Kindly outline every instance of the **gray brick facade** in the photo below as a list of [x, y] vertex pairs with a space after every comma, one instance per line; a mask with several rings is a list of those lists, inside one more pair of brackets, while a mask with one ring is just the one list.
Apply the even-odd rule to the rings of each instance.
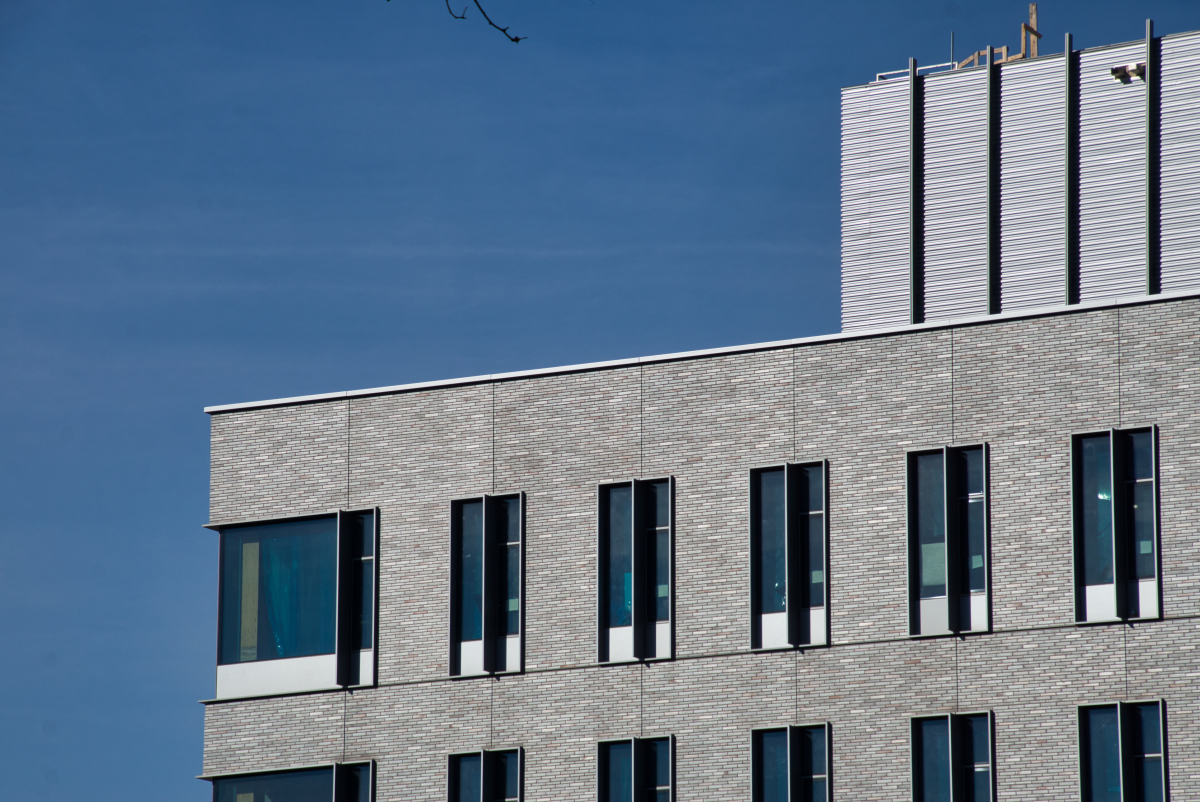
[[[447, 754], [486, 747], [524, 746], [527, 802], [595, 799], [598, 740], [641, 735], [677, 736], [677, 800], [750, 800], [750, 730], [768, 725], [831, 723], [834, 799], [897, 802], [910, 799], [909, 716], [956, 711], [995, 711], [997, 793], [1000, 800], [1078, 800], [1077, 705], [1129, 699], [1166, 699], [1171, 798], [1200, 799], [1200, 352], [1200, 297], [1187, 297], [941, 327], [931, 326], [699, 357], [214, 413], [211, 518], [216, 523], [364, 507], [381, 508], [378, 687], [206, 704], [204, 774], [261, 771], [346, 760], [375, 759], [378, 801], [445, 800]], [[1130, 624], [1076, 625], [1074, 615], [1070, 445], [1074, 433], [1145, 425], [1159, 426], [1163, 619]], [[992, 629], [987, 635], [909, 639], [905, 453], [919, 447], [979, 443], [990, 446]], [[749, 648], [748, 471], [755, 467], [819, 459], [830, 461], [831, 647], [754, 653]], [[638, 665], [597, 665], [597, 484], [667, 474], [676, 477], [675, 660]], [[526, 671], [498, 678], [449, 678], [448, 501], [482, 492], [526, 492]]]

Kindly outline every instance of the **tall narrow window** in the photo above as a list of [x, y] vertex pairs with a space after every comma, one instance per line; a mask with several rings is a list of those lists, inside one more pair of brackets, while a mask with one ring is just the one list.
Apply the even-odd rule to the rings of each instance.
[[299, 770], [218, 777], [213, 780], [213, 802], [338, 802], [370, 802], [373, 798], [372, 763], [344, 764]]
[[217, 697], [226, 698], [306, 691], [339, 686], [371, 684], [374, 676], [375, 557], [377, 534], [375, 510], [221, 528], [220, 585]]
[[750, 475], [752, 648], [777, 648], [826, 644], [828, 630], [827, 577], [826, 463], [818, 462], [752, 470]]
[[913, 802], [991, 802], [993, 794], [991, 733], [993, 727], [990, 713], [981, 713], [918, 718], [912, 721]]
[[954, 632], [986, 631], [989, 627], [988, 563], [987, 451], [985, 446], [972, 446], [909, 454], [910, 632], [914, 635], [936, 635]]
[[1159, 592], [1157, 546], [1156, 440], [1153, 428], [1076, 436], [1073, 446], [1077, 596], [1075, 617], [1080, 621], [1103, 621], [1133, 618], [1154, 618], [1159, 616]]
[[753, 802], [826, 802], [830, 799], [829, 782], [829, 730], [826, 724], [755, 731], [752, 736], [752, 756]]
[[457, 675], [520, 671], [522, 655], [522, 531], [523, 493], [452, 501], [451, 558], [451, 673]]
[[673, 755], [674, 739], [670, 737], [659, 738], [642, 738], [600, 743], [599, 748], [599, 799], [603, 802], [673, 802]]
[[1164, 732], [1161, 702], [1122, 703], [1080, 708], [1080, 749], [1082, 802], [1161, 802], [1165, 799]]
[[662, 479], [601, 486], [599, 496], [599, 581], [600, 661], [668, 658], [672, 655], [673, 543], [673, 479]]
[[522, 797], [522, 769], [521, 750], [488, 750], [468, 754], [452, 755], [450, 759], [449, 792], [448, 798], [450, 802], [518, 802]]

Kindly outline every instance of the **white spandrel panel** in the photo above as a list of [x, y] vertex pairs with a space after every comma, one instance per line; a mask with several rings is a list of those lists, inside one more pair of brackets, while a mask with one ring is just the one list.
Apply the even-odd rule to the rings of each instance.
[[842, 330], [851, 330], [900, 325], [910, 323], [909, 288], [909, 80], [898, 80], [847, 89], [842, 94]]
[[1065, 100], [1066, 76], [1062, 55], [1030, 61], [1020, 61], [1000, 67], [1001, 178], [1000, 247], [1002, 311], [1062, 304], [1066, 298], [1066, 116]]
[[1138, 77], [1126, 84], [1113, 79], [1111, 67], [1145, 61], [1145, 43], [1081, 52], [1079, 78], [1079, 154], [1080, 158], [1079, 185], [1080, 301], [1089, 301], [1145, 293], [1146, 287], [1146, 205], [1145, 82]]
[[337, 655], [329, 654], [221, 665], [217, 667], [216, 698], [221, 699], [276, 695], [337, 688]]
[[1200, 287], [1200, 133], [1200, 33], [1162, 39], [1161, 47], [1161, 208], [1161, 290], [1167, 292]]
[[987, 79], [986, 67], [932, 74], [924, 79], [924, 318], [928, 321], [987, 314]]

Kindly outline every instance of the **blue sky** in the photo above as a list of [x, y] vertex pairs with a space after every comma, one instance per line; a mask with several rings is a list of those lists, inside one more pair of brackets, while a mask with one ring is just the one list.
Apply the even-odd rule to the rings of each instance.
[[[960, 51], [1016, 42], [1026, 2], [712, 2], [705, 0], [488, 1], [489, 14], [529, 39], [513, 46], [468, 9], [466, 21], [451, 20], [441, 0], [240, 0], [236, 2], [6, 0], [0, 6], [0, 585], [0, 759], [9, 798], [52, 800], [205, 800], [210, 787], [199, 781], [203, 699], [212, 694], [216, 615], [216, 540], [206, 529], [208, 405], [787, 338], [838, 330], [838, 89], [908, 63], [947, 61], [951, 29]], [[1193, 1], [1042, 3], [1043, 52], [1057, 52], [1068, 29], [1081, 47], [1138, 39], [1149, 15], [1163, 34], [1200, 28], [1200, 5]]]

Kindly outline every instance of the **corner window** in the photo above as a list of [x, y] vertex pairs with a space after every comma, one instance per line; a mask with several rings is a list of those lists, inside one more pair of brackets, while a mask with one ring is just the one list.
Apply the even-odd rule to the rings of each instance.
[[752, 735], [752, 802], [826, 802], [830, 801], [829, 776], [830, 745], [828, 725], [790, 727], [755, 731]]
[[981, 713], [918, 718], [912, 720], [913, 802], [990, 802], [993, 798], [993, 760], [992, 743], [993, 721], [990, 713]]
[[1160, 802], [1166, 798], [1164, 753], [1165, 731], [1161, 702], [1153, 701], [1084, 707], [1079, 710], [1080, 737], [1081, 785], [1083, 802]]
[[340, 764], [301, 770], [220, 777], [213, 779], [213, 802], [330, 802], [370, 802], [373, 798], [373, 765], [369, 763], [356, 764]]
[[469, 675], [520, 671], [522, 667], [523, 529], [524, 494], [510, 494], [453, 501], [451, 507], [451, 675]]
[[926, 636], [953, 633], [987, 631], [989, 627], [988, 453], [985, 445], [912, 453], [908, 455], [908, 510], [910, 594], [910, 634]]
[[828, 642], [828, 533], [826, 509], [827, 465], [823, 461], [752, 470], [750, 476], [751, 544], [751, 648], [823, 645]]
[[373, 683], [376, 588], [377, 511], [371, 510], [308, 518], [221, 528], [217, 698], [285, 693]]
[[601, 486], [599, 493], [599, 658], [602, 662], [669, 658], [672, 654], [674, 480], [669, 479], [631, 482]]
[[1076, 621], [1104, 621], [1134, 618], [1156, 618], [1160, 615], [1159, 600], [1157, 515], [1157, 461], [1155, 429], [1119, 430], [1075, 436], [1073, 444], [1074, 510], [1076, 565]]
[[656, 738], [640, 738], [600, 743], [599, 748], [599, 802], [674, 802], [674, 737]]
[[519, 802], [522, 797], [522, 752], [518, 749], [506, 750], [490, 750], [450, 756], [449, 787], [448, 799], [452, 802]]

